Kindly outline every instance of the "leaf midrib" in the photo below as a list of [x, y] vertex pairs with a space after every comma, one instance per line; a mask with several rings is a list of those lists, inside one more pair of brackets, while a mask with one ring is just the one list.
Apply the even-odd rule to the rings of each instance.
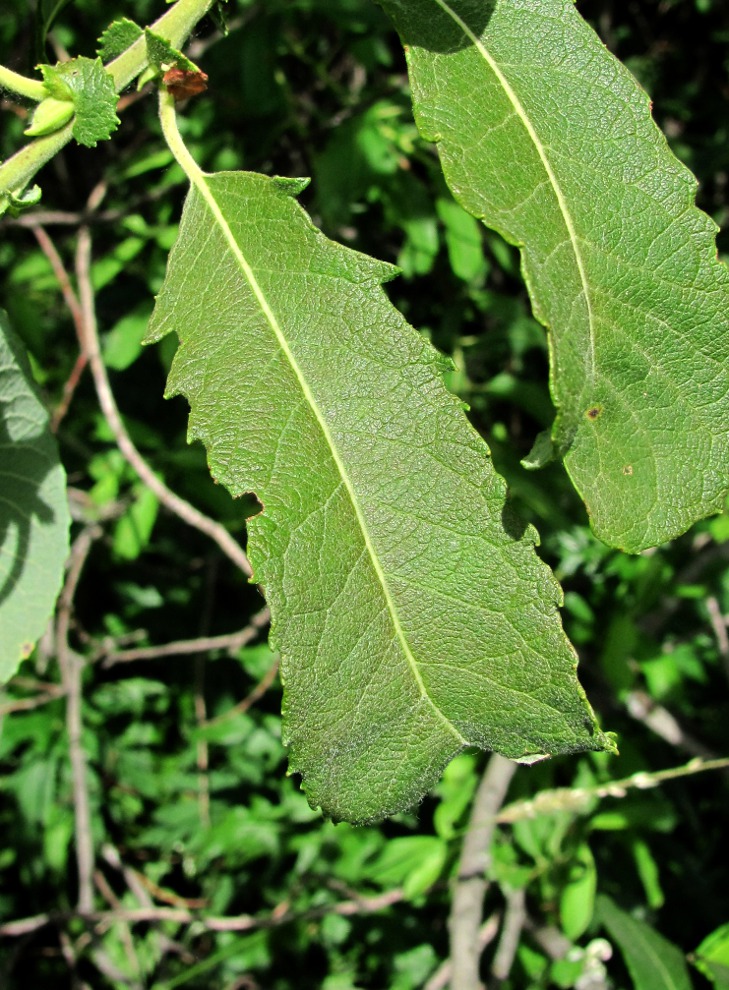
[[305, 398], [316, 418], [343, 483], [347, 491], [374, 570], [382, 589], [395, 631], [420, 693], [453, 736], [464, 746], [470, 744], [435, 703], [428, 693], [416, 660], [411, 651], [381, 563], [373, 543], [353, 485], [324, 417], [303, 373], [290, 348], [276, 316], [254, 274], [206, 181], [208, 176], [203, 172], [190, 179], [211, 211], [234, 257], [238, 263], [279, 345], [296, 376]]
[[591, 297], [585, 264], [579, 246], [579, 240], [572, 216], [560, 184], [553, 170], [545, 149], [520, 99], [481, 40], [468, 25], [445, 0], [434, 0], [444, 13], [454, 21], [484, 59], [498, 80], [529, 136], [542, 163], [554, 193], [568, 233], [580, 279], [588, 315], [589, 363], [588, 376], [590, 384], [594, 383], [595, 367], [596, 369], [594, 322]]

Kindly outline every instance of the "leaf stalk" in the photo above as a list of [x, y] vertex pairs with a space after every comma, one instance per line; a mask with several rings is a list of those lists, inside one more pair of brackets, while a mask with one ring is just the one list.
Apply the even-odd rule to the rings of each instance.
[[43, 82], [17, 73], [5, 66], [0, 65], [0, 90], [5, 89], [19, 96], [38, 102], [42, 101], [49, 95]]
[[[51, 134], [34, 140], [0, 166], [0, 205], [4, 194], [19, 195], [37, 172], [69, 142], [72, 136], [72, 121], [63, 128]], [[201, 18], [208, 12], [215, 0], [177, 0], [173, 7], [151, 25], [155, 33], [169, 41], [174, 47], [179, 48]], [[105, 67], [114, 81], [115, 90], [118, 94], [148, 67], [148, 61], [145, 40], [142, 36], [124, 52]], [[43, 83], [23, 77], [7, 69], [0, 67], [0, 88], [5, 87], [35, 100], [41, 100], [48, 95]]]

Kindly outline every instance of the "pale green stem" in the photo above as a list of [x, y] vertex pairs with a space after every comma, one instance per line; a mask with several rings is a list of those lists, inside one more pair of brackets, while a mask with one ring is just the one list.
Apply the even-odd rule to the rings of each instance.
[[50, 134], [36, 139], [26, 146], [0, 166], [0, 197], [6, 192], [19, 194], [40, 168], [58, 153], [71, 140], [74, 121], [72, 120], [62, 128]]
[[[36, 139], [0, 166], [0, 198], [4, 192], [19, 194], [42, 166], [68, 143], [72, 137], [73, 121], [52, 135]], [[174, 6], [151, 26], [152, 30], [177, 48], [181, 46], [199, 20], [208, 12], [216, 0], [177, 0]], [[145, 42], [143, 36], [106, 67], [114, 80], [116, 92], [120, 92], [140, 74], [148, 65]], [[45, 91], [37, 98], [42, 99], [47, 95]]]
[[159, 114], [163, 135], [173, 155], [192, 185], [198, 185], [204, 174], [186, 147], [178, 129], [174, 98], [164, 89], [160, 89], [159, 100]]
[[[179, 49], [197, 23], [213, 5], [216, 0], [177, 0], [173, 7], [150, 27], [152, 31], [167, 41], [174, 47]], [[117, 93], [123, 89], [147, 67], [146, 46], [143, 35], [121, 55], [106, 66], [107, 70], [113, 77]]]
[[0, 90], [4, 89], [26, 98], [39, 102], [49, 95], [42, 81], [21, 75], [0, 64]]

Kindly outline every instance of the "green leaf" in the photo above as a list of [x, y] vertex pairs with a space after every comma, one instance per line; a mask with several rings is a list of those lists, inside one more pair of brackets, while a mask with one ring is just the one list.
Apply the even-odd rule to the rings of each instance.
[[54, 132], [64, 126], [74, 115], [74, 105], [70, 99], [58, 99], [49, 96], [38, 104], [34, 112], [30, 126], [24, 131], [25, 135], [33, 137], [43, 136]]
[[53, 66], [40, 65], [46, 87], [51, 97], [59, 101], [72, 102], [75, 116], [72, 133], [77, 142], [88, 147], [95, 147], [98, 141], [108, 139], [120, 122], [116, 115], [117, 96], [112, 77], [105, 69], [100, 59], [91, 59], [81, 56]]
[[190, 437], [205, 442], [212, 474], [236, 496], [255, 491], [262, 511], [249, 522], [249, 555], [273, 613], [272, 641], [281, 653], [284, 700], [284, 738], [290, 749], [290, 768], [303, 776], [308, 799], [332, 816], [363, 823], [411, 806], [432, 786], [448, 760], [468, 744], [514, 757], [613, 747], [598, 729], [574, 674], [576, 660], [559, 622], [560, 588], [534, 551], [535, 532], [516, 521], [505, 506], [504, 483], [493, 471], [487, 450], [441, 381], [448, 364], [392, 307], [379, 284], [393, 275], [393, 268], [326, 240], [292, 198], [306, 183], [239, 172], [197, 177], [184, 208], [180, 230], [147, 337], [155, 341], [174, 329], [181, 339], [168, 382], [168, 395], [183, 393], [191, 404]]
[[577, 941], [588, 928], [594, 912], [597, 883], [597, 872], [593, 856], [587, 843], [583, 843], [577, 850], [570, 864], [567, 882], [561, 894], [559, 907], [562, 930], [571, 941]]
[[35, 206], [40, 202], [42, 193], [39, 186], [33, 184], [33, 186], [18, 193], [7, 191], [0, 193], [0, 216], [7, 210], [11, 216], [17, 217], [26, 210]]
[[98, 54], [103, 61], [109, 62], [123, 54], [143, 33], [142, 28], [133, 21], [126, 18], [122, 18], [113, 22], [103, 33], [99, 39]]
[[724, 924], [715, 930], [704, 939], [697, 949], [693, 961], [697, 969], [713, 983], [717, 990], [729, 990], [729, 924]]
[[113, 540], [113, 549], [115, 554], [125, 560], [135, 560], [148, 545], [157, 515], [159, 504], [156, 496], [149, 488], [140, 484], [134, 488], [134, 499], [124, 515], [120, 517], [115, 526]]
[[0, 684], [12, 676], [21, 660], [29, 655], [36, 640], [43, 632], [61, 586], [64, 564], [68, 551], [69, 514], [65, 492], [65, 476], [61, 466], [55, 441], [49, 430], [47, 413], [35, 391], [25, 349], [0, 312]]
[[200, 72], [199, 68], [180, 51], [172, 46], [170, 42], [156, 34], [147, 27], [144, 32], [146, 42], [147, 56], [151, 66], [153, 66], [158, 70], [162, 70], [164, 66], [173, 66], [191, 72]]
[[487, 272], [487, 264], [483, 249], [482, 233], [473, 217], [449, 197], [442, 196], [437, 199], [436, 204], [437, 213], [445, 228], [445, 238], [451, 267], [455, 275], [464, 281], [478, 283], [482, 281]]
[[634, 984], [635, 990], [691, 990], [691, 983], [684, 955], [680, 950], [648, 925], [623, 911], [608, 896], [600, 895], [597, 902], [599, 917], [614, 941], [620, 949]]
[[558, 412], [553, 428], [554, 443], [588, 508], [595, 533], [606, 542], [634, 552], [677, 536], [697, 519], [721, 510], [729, 476], [729, 360], [729, 272], [717, 259], [714, 222], [694, 207], [695, 179], [674, 157], [651, 118], [649, 99], [627, 70], [609, 53], [567, 0], [381, 0], [406, 45], [416, 121], [423, 136], [438, 143], [444, 174], [458, 202], [521, 249], [523, 270], [536, 315], [550, 333], [552, 395]]

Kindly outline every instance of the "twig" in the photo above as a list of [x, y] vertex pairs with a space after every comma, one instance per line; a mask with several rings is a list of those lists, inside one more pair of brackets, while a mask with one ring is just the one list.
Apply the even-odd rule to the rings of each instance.
[[712, 627], [714, 633], [726, 676], [729, 678], [729, 633], [727, 629], [727, 617], [723, 615], [721, 609], [718, 599], [712, 595], [707, 598], [706, 605]]
[[[719, 569], [729, 561], [729, 542], [712, 544], [708, 533], [700, 533], [693, 542], [692, 555], [685, 567], [676, 573], [672, 582], [673, 586], [689, 585], [698, 582], [710, 570], [715, 567]], [[682, 603], [682, 599], [675, 595], [671, 597], [665, 596], [662, 605], [640, 620], [640, 626], [643, 631], [652, 636], [657, 636], [659, 632]]]
[[121, 453], [142, 480], [164, 506], [192, 527], [197, 529], [215, 541], [223, 552], [248, 577], [252, 577], [252, 569], [245, 553], [224, 527], [203, 514], [189, 503], [175, 494], [157, 477], [132, 442], [123, 423], [110, 386], [106, 369], [101, 356], [90, 273], [91, 257], [91, 240], [90, 229], [84, 225], [79, 232], [76, 256], [76, 270], [83, 321], [85, 347], [100, 406]]
[[[478, 938], [478, 947], [479, 955], [492, 942], [497, 935], [502, 915], [497, 910], [480, 926]], [[439, 967], [424, 986], [423, 990], [445, 990], [451, 981], [452, 969], [452, 961], [448, 958]]]
[[53, 242], [43, 227], [35, 224], [32, 229], [40, 247], [49, 262], [77, 331], [79, 341], [83, 340], [83, 315], [78, 298], [71, 284], [70, 278], [58, 251]]
[[496, 824], [496, 817], [516, 769], [516, 764], [495, 753], [491, 758], [477, 791], [465, 837], [454, 892], [449, 920], [450, 942], [450, 955], [452, 963], [451, 990], [481, 990], [482, 985], [479, 976], [480, 949], [478, 937], [481, 924], [484, 898], [488, 885], [486, 873], [491, 861], [490, 846]]
[[47, 685], [42, 692], [34, 697], [10, 701], [0, 706], [0, 718], [8, 714], [15, 712], [32, 710], [63, 697], [65, 693], [65, 689], [59, 685]]
[[[162, 895], [169, 893], [156, 886], [144, 875], [126, 866], [122, 861], [117, 849], [109, 844], [105, 844], [101, 851], [102, 858], [111, 866], [122, 874], [129, 890], [142, 906], [150, 908], [154, 906], [152, 899], [146, 888], [153, 889], [158, 899], [163, 899]], [[170, 950], [177, 954], [188, 964], [195, 962], [195, 957], [189, 953], [187, 949], [166, 935], [162, 932], [156, 932], [160, 955]], [[197, 907], [201, 908], [207, 905], [201, 902], [195, 903], [188, 900], [181, 906], [187, 906], [193, 909]], [[180, 903], [184, 901], [183, 897], [179, 899]]]
[[[128, 962], [139, 978], [142, 972], [139, 959], [135, 950], [129, 925], [122, 925], [120, 936]], [[100, 893], [111, 907], [116, 911], [122, 909], [121, 902], [112, 889], [101, 871], [96, 869], [94, 877], [95, 884]], [[137, 981], [134, 986], [134, 990], [144, 990]]]
[[80, 349], [73, 368], [64, 385], [61, 400], [51, 416], [51, 430], [55, 433], [66, 414], [87, 363], [87, 357], [83, 345], [83, 316], [79, 302], [63, 262], [53, 242], [41, 224], [36, 224], [32, 229], [38, 243], [51, 266], [74, 324]]
[[82, 700], [82, 681], [83, 659], [69, 647], [69, 634], [73, 601], [82, 570], [94, 541], [103, 532], [96, 525], [84, 529], [74, 542], [71, 550], [69, 570], [58, 603], [56, 626], [57, 656], [66, 695], [66, 721], [72, 778], [75, 830], [75, 842], [78, 876], [78, 912], [85, 915], [93, 910], [93, 884], [94, 858], [86, 767], [86, 756], [83, 747]]
[[254, 639], [270, 620], [270, 614], [267, 607], [255, 614], [248, 625], [243, 629], [235, 633], [178, 641], [157, 646], [131, 648], [111, 653], [102, 661], [102, 666], [106, 668], [118, 663], [157, 659], [164, 657], [195, 654], [219, 649], [233, 652]]
[[625, 706], [628, 713], [631, 717], [640, 722], [669, 744], [693, 756], [709, 759], [716, 757], [715, 753], [698, 740], [685, 731], [679, 722], [668, 709], [657, 703], [646, 693], [642, 691], [636, 690], [630, 692], [625, 700]]
[[538, 925], [527, 915], [524, 920], [524, 928], [550, 959], [557, 960], [565, 957], [573, 945], [561, 931], [553, 926], [546, 925], [542, 926]]
[[[324, 905], [299, 913], [289, 910], [262, 916], [243, 915], [231, 917], [208, 917], [185, 909], [160, 907], [88, 912], [83, 915], [83, 919], [105, 929], [114, 924], [121, 922], [132, 924], [143, 923], [170, 922], [183, 925], [196, 924], [209, 931], [224, 932], [240, 932], [277, 927], [295, 921], [315, 920], [331, 914], [349, 917], [353, 916], [376, 913], [402, 901], [405, 895], [402, 889], [397, 889], [369, 897], [360, 897], [328, 905]], [[0, 937], [17, 937], [35, 932], [50, 924], [62, 924], [80, 917], [79, 911], [61, 912], [50, 912], [0, 925]]]
[[526, 892], [524, 888], [519, 888], [514, 890], [509, 890], [506, 896], [507, 902], [500, 940], [491, 967], [491, 979], [489, 983], [489, 990], [495, 990], [508, 979], [517, 951], [526, 919]]
[[495, 816], [500, 825], [547, 815], [569, 812], [579, 814], [588, 812], [596, 799], [609, 798], [624, 798], [631, 789], [647, 790], [656, 787], [664, 782], [710, 770], [726, 770], [729, 766], [729, 757], [710, 760], [694, 759], [682, 766], [654, 772], [640, 771], [626, 778], [587, 788], [560, 788], [540, 792], [532, 799], [520, 800], [508, 805]]
[[213, 719], [209, 720], [205, 725], [210, 726], [217, 725], [236, 715], [243, 714], [262, 697], [275, 680], [278, 673], [279, 665], [278, 659], [276, 660], [252, 691], [243, 699], [237, 704]]

